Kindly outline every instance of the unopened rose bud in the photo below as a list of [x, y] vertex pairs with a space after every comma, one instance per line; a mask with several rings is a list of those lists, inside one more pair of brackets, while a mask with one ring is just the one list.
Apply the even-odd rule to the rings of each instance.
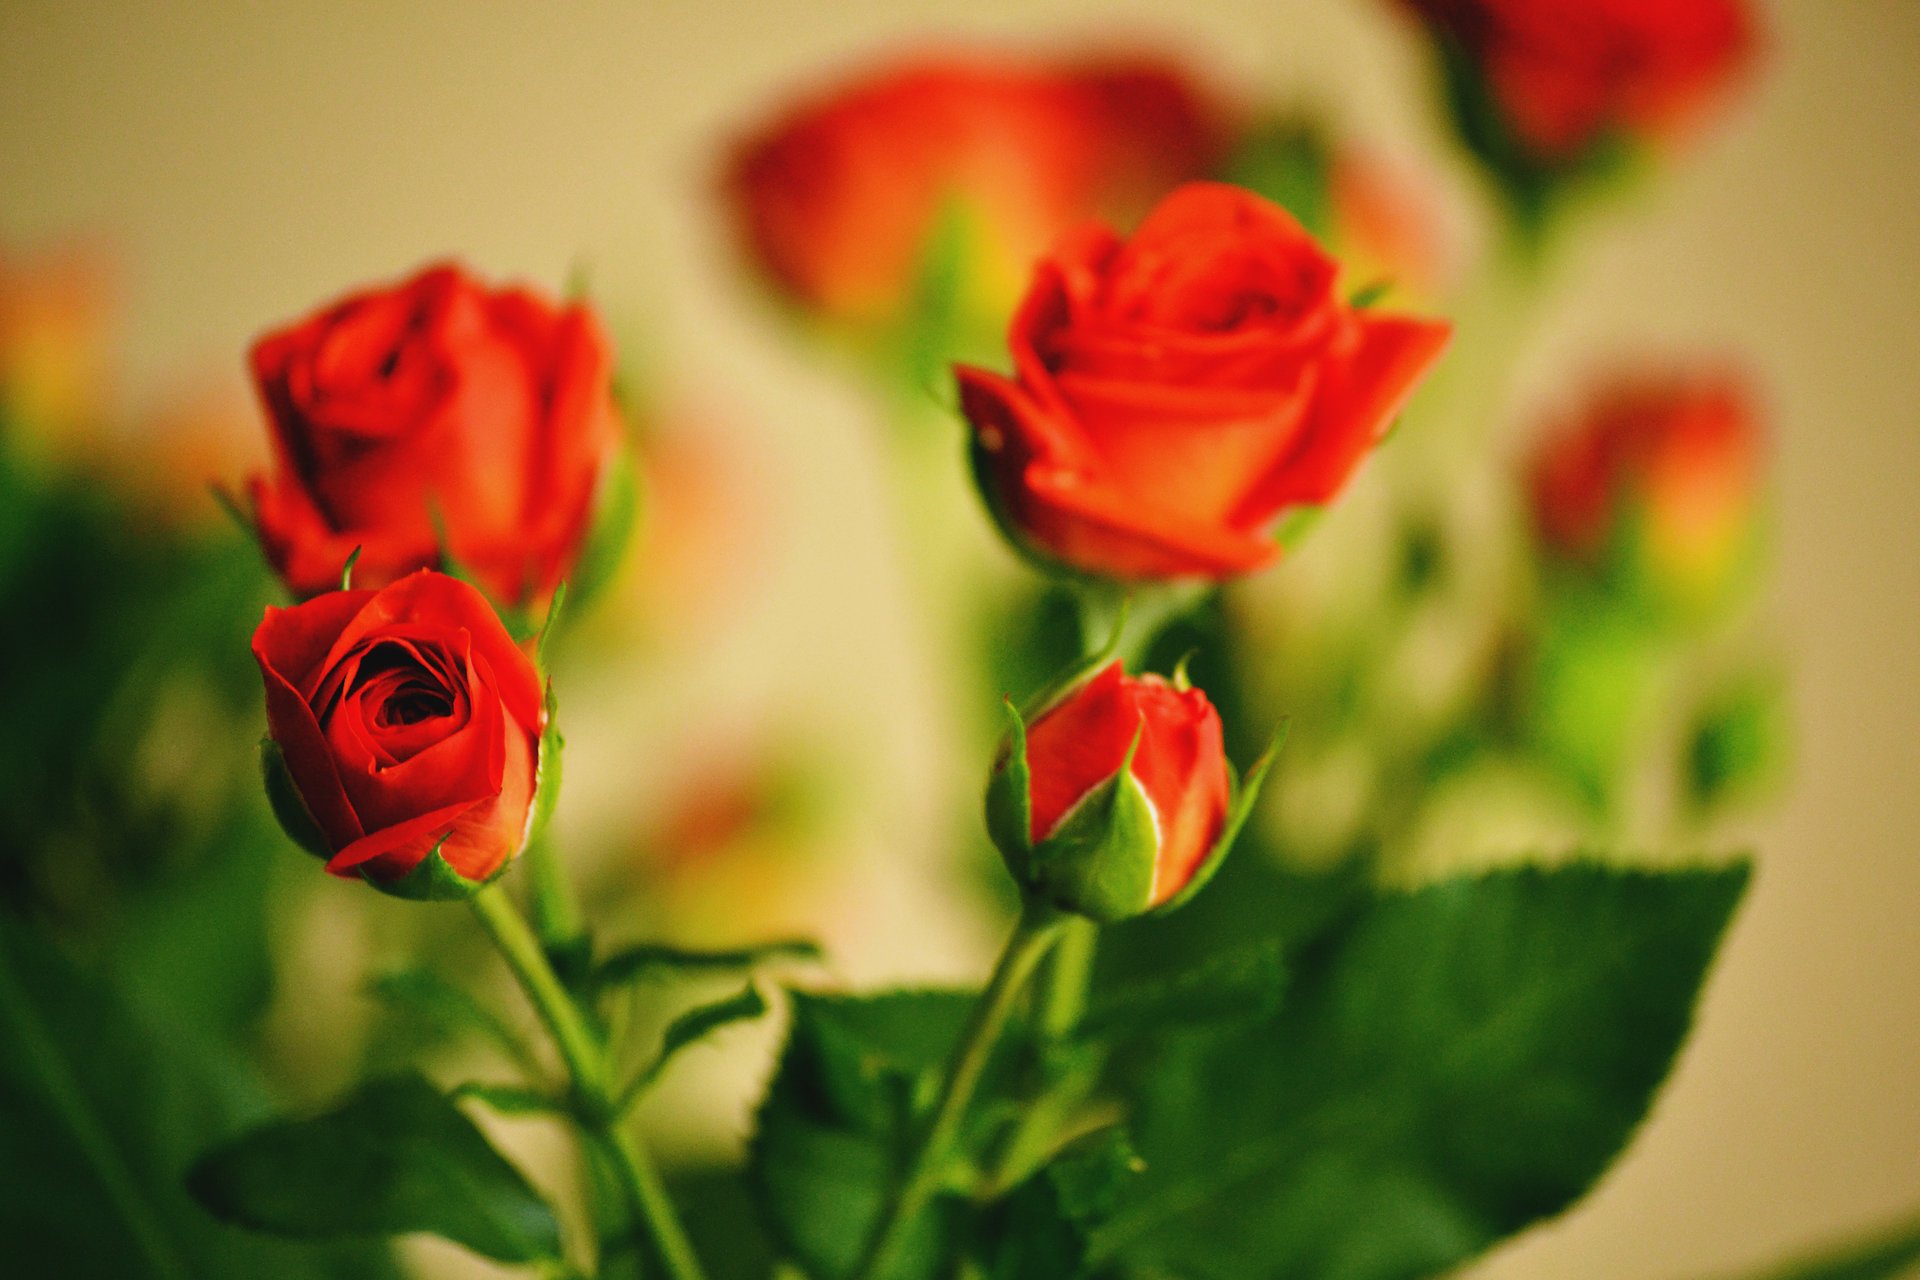
[[1732, 377], [1661, 378], [1622, 383], [1604, 390], [1569, 428], [1549, 439], [1534, 461], [1530, 478], [1533, 521], [1541, 548], [1553, 564], [1667, 611], [1711, 609], [1735, 592], [1751, 562], [1758, 532], [1762, 449], [1756, 418], [1743, 388]]
[[1202, 691], [1153, 675], [1128, 677], [1117, 660], [1070, 687], [1027, 725], [1015, 711], [1013, 731], [991, 776], [988, 792], [988, 826], [1012, 873], [1028, 896], [1106, 923], [1177, 905], [1193, 895], [1216, 870], [1251, 806], [1266, 766], [1263, 758], [1236, 790], [1223, 745], [1221, 719]]
[[496, 876], [527, 845], [538, 810], [550, 803], [559, 763], [541, 676], [479, 591], [453, 578], [422, 570], [381, 589], [333, 591], [291, 608], [270, 608], [254, 636], [253, 650], [265, 683], [269, 736], [264, 748], [269, 795], [288, 835], [323, 857], [333, 875], [363, 878], [386, 893], [415, 898], [460, 898]]

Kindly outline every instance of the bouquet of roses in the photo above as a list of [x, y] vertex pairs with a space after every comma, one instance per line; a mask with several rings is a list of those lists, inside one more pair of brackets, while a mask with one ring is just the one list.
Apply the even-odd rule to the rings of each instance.
[[[139, 1041], [120, 1025], [64, 1026], [46, 994], [89, 981], [39, 929], [0, 940], [0, 1003], [26, 1064], [0, 1077], [38, 1103], [5, 1157], [63, 1131], [101, 1195], [97, 1266], [58, 1213], [22, 1233], [82, 1275], [390, 1275], [383, 1238], [422, 1233], [545, 1277], [770, 1275], [851, 1280], [1291, 1277], [1381, 1280], [1446, 1274], [1581, 1199], [1629, 1142], [1671, 1068], [1750, 870], [1744, 857], [1661, 852], [1711, 846], [1714, 823], [1769, 794], [1783, 748], [1777, 663], [1750, 606], [1765, 554], [1765, 458], [1755, 393], [1733, 366], [1672, 356], [1605, 374], [1509, 469], [1492, 435], [1529, 309], [1551, 286], [1559, 243], [1655, 172], [1747, 72], [1758, 36], [1739, 0], [1407, 0], [1461, 140], [1492, 192], [1495, 232], [1470, 281], [1403, 178], [1308, 117], [1261, 112], [1159, 57], [910, 56], [797, 105], [741, 141], [721, 189], [744, 251], [812, 350], [832, 349], [890, 405], [904, 547], [945, 651], [957, 749], [976, 754], [964, 827], [927, 838], [996, 880], [980, 897], [1006, 939], [980, 990], [850, 989], [814, 940], [768, 934], [709, 948], [644, 933], [547, 826], [560, 792], [571, 665], [608, 641], [591, 619], [631, 576], [636, 520], [676, 500], [667, 476], [646, 485], [645, 417], [592, 301], [490, 283], [451, 263], [353, 293], [259, 339], [250, 352], [272, 463], [226, 499], [285, 593], [261, 615], [243, 569], [194, 656], [227, 691], [218, 724], [257, 722], [236, 627], [249, 621], [266, 725], [255, 765], [275, 826], [339, 880], [413, 903], [415, 962], [375, 981], [399, 1025], [435, 1032], [349, 1081], [330, 1106], [273, 1113], [264, 1096], [169, 1113], [178, 1133], [147, 1143], [88, 1106]], [[640, 1108], [717, 1031], [761, 1018], [781, 1027], [738, 1160], [711, 1168], [655, 1157]], [[6, 800], [28, 842], [6, 868], [10, 898], [57, 922], [76, 834], [44, 800], [86, 775], [134, 796], [132, 760], [100, 766], [92, 730], [9, 778], [52, 779]], [[121, 560], [116, 521], [10, 445], [4, 482], [26, 500], [0, 568], [76, 552], [78, 527]], [[1911, 1227], [1777, 1274], [1803, 1280], [1893, 1278], [1920, 1258]], [[230, 851], [285, 844], [248, 819], [252, 782], [186, 862], [231, 882]], [[554, 1126], [570, 1139], [564, 1160], [513, 1158], [496, 1145], [502, 1119]], [[148, 720], [179, 663], [98, 709], [98, 724]], [[497, 1006], [479, 943], [510, 973], [530, 1023]], [[231, 545], [205, 530], [153, 553], [171, 567]], [[127, 573], [121, 595], [134, 632], [164, 616]], [[209, 983], [175, 934], [143, 958]], [[206, 945], [206, 974], [239, 969], [243, 945]], [[239, 1000], [219, 1043], [233, 1051], [259, 1005]], [[35, 582], [0, 579], [16, 607]]]

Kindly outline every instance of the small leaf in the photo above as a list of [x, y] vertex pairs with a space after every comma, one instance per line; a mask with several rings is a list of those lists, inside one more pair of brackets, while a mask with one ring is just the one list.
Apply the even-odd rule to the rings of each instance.
[[450, 1096], [456, 1102], [471, 1100], [478, 1101], [499, 1114], [510, 1116], [545, 1114], [565, 1115], [570, 1113], [566, 1101], [539, 1090], [518, 1085], [468, 1082], [455, 1087]]
[[352, 589], [352, 578], [355, 567], [362, 554], [364, 547], [357, 544], [347, 557], [343, 565], [340, 578], [340, 590], [344, 592]]
[[1283, 720], [1276, 729], [1267, 746], [1242, 778], [1235, 782], [1231, 807], [1224, 827], [1214, 847], [1186, 885], [1158, 909], [1161, 913], [1171, 912], [1191, 901], [1217, 874], [1243, 830], [1261, 793], [1265, 778], [1289, 731], [1291, 721]]
[[1085, 1274], [1091, 1262], [1091, 1228], [1109, 1212], [1144, 1168], [1123, 1131], [1109, 1128], [1080, 1139], [1014, 1191], [1004, 1204], [991, 1211], [978, 1238], [984, 1247], [980, 1258], [990, 1280], [1065, 1280]]
[[606, 987], [685, 975], [743, 970], [781, 961], [812, 963], [823, 958], [818, 944], [806, 939], [787, 939], [744, 947], [713, 950], [688, 949], [664, 944], [634, 944], [614, 951], [594, 969], [593, 981], [597, 986]]
[[655, 1059], [623, 1092], [621, 1102], [623, 1107], [635, 1100], [659, 1077], [676, 1054], [716, 1031], [738, 1022], [756, 1019], [767, 1011], [768, 1005], [757, 987], [750, 980], [741, 991], [725, 999], [693, 1008], [674, 1019], [663, 1033], [661, 1048]]
[[507, 1058], [532, 1074], [539, 1074], [539, 1065], [524, 1040], [505, 1021], [468, 992], [430, 969], [402, 968], [380, 974], [367, 981], [366, 992], [400, 1016], [428, 1023], [448, 1038], [459, 1039], [474, 1033], [499, 1049]]
[[313, 1118], [271, 1122], [218, 1147], [201, 1158], [188, 1174], [188, 1189], [209, 1212], [226, 1222], [273, 1234], [304, 1238], [432, 1233], [497, 1261], [528, 1264], [562, 1257], [560, 1229], [550, 1207], [463, 1113], [418, 1075], [369, 1082], [332, 1111]]
[[1027, 879], [1034, 891], [1051, 904], [1105, 923], [1136, 917], [1150, 907], [1159, 845], [1159, 825], [1152, 803], [1130, 767], [1145, 727], [1137, 732], [1119, 771], [1085, 795], [1034, 851]]

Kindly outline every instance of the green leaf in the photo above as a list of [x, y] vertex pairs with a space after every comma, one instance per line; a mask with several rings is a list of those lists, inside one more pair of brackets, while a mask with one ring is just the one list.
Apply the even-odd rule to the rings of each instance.
[[1081, 1140], [1020, 1186], [1003, 1204], [989, 1213], [981, 1233], [980, 1260], [990, 1280], [1064, 1280], [1084, 1274], [1091, 1264], [1091, 1229], [1120, 1201], [1128, 1187], [1144, 1168], [1123, 1131], [1108, 1128]]
[[523, 1038], [505, 1020], [467, 991], [431, 970], [411, 967], [384, 972], [369, 979], [365, 991], [398, 1015], [416, 1023], [423, 1023], [452, 1041], [475, 1034], [501, 1051], [508, 1059], [533, 1075], [540, 1073], [538, 1063]]
[[731, 949], [701, 950], [662, 944], [634, 944], [615, 950], [593, 970], [594, 985], [606, 987], [651, 980], [665, 980], [683, 976], [742, 970], [778, 962], [814, 963], [823, 958], [818, 944], [806, 939], [787, 939]]
[[1094, 999], [1075, 1031], [1076, 1039], [1114, 1041], [1271, 1017], [1278, 1009], [1288, 973], [1281, 944], [1270, 940], [1237, 947], [1165, 978], [1104, 991]]
[[153, 1011], [71, 963], [35, 930], [0, 912], [0, 1172], [0, 1229], [7, 1275], [103, 1280], [137, 1277], [167, 1280], [376, 1280], [394, 1275], [382, 1248], [369, 1245], [303, 1247], [233, 1231], [199, 1213], [182, 1186], [182, 1173], [205, 1135], [254, 1121], [267, 1107], [267, 1095], [243, 1061], [204, 1025], [172, 1016], [170, 1004]]
[[757, 987], [750, 980], [738, 993], [721, 1000], [698, 1006], [676, 1017], [664, 1031], [660, 1050], [655, 1058], [622, 1094], [622, 1106], [627, 1105], [641, 1094], [659, 1077], [676, 1054], [722, 1028], [738, 1022], [757, 1019], [767, 1011], [768, 1005]]
[[[976, 997], [970, 992], [899, 992], [864, 998], [817, 996], [794, 992], [792, 1028], [776, 1076], [759, 1113], [748, 1173], [768, 1224], [786, 1253], [818, 1280], [839, 1280], [852, 1270], [964, 1024]], [[940, 1201], [911, 1225], [888, 1280], [925, 1276], [953, 1253], [953, 1205]]]
[[1130, 1127], [1147, 1169], [1092, 1237], [1102, 1262], [1179, 1274], [1395, 1280], [1444, 1272], [1579, 1198], [1621, 1150], [1641, 1121], [1686, 1034], [1701, 983], [1748, 878], [1745, 865], [1656, 873], [1578, 863], [1553, 869], [1522, 868], [1374, 897], [1290, 956], [1293, 983], [1278, 1015], [1242, 1032], [1170, 1041], [1153, 1061], [1121, 1061], [1137, 1101]]
[[370, 1082], [330, 1112], [310, 1119], [273, 1121], [218, 1147], [201, 1158], [188, 1175], [188, 1190], [216, 1218], [255, 1230], [300, 1238], [430, 1232], [499, 1262], [525, 1263], [561, 1258], [560, 1229], [550, 1207], [463, 1113], [422, 1077], [411, 1075]]
[[1741, 1280], [1899, 1280], [1920, 1270], [1920, 1219], [1910, 1219], [1898, 1225], [1883, 1229], [1870, 1239], [1832, 1247], [1818, 1254], [1755, 1273], [1745, 1273]]

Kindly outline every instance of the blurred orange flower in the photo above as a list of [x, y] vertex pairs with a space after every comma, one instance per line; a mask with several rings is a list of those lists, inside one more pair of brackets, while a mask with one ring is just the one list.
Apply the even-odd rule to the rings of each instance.
[[726, 188], [746, 248], [769, 277], [803, 306], [839, 319], [866, 322], [896, 321], [911, 302], [919, 266], [942, 217], [951, 208], [974, 221], [969, 274], [986, 277], [988, 294], [1009, 304], [1033, 260], [1065, 229], [1096, 215], [1128, 225], [1174, 184], [1209, 174], [1227, 148], [1229, 109], [1218, 95], [1178, 66], [1158, 57], [1106, 56], [1046, 61], [939, 50], [899, 60], [834, 85], [788, 109], [742, 142], [726, 175]]

